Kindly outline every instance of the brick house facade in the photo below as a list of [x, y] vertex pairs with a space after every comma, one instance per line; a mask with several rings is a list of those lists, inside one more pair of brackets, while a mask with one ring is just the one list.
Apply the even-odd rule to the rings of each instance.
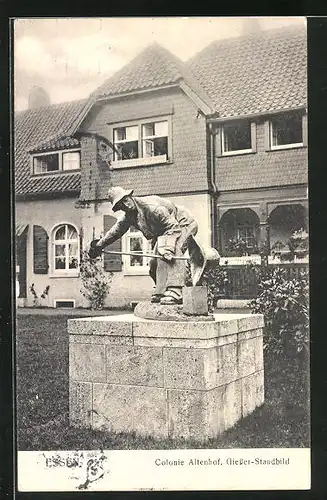
[[[80, 292], [79, 263], [82, 250], [90, 240], [103, 234], [116, 221], [105, 195], [111, 185], [120, 185], [140, 196], [152, 194], [166, 196], [191, 210], [199, 221], [199, 235], [205, 245], [217, 245], [222, 255], [231, 256], [228, 243], [233, 238], [255, 241], [258, 247], [265, 245], [267, 250], [278, 241], [288, 239], [292, 231], [306, 225], [307, 183], [306, 121], [305, 30], [281, 29], [257, 35], [254, 40], [242, 37], [212, 44], [185, 64], [157, 44], [146, 49], [99, 88], [86, 100], [24, 111], [17, 115], [15, 125], [15, 165], [17, 272], [20, 285], [18, 305], [33, 305], [33, 296], [29, 288], [33, 284], [38, 296], [49, 287], [41, 303], [53, 307], [66, 301], [76, 307], [86, 307], [87, 303]], [[152, 283], [148, 275], [147, 259], [104, 256], [104, 269], [113, 273], [112, 286], [106, 305], [117, 308], [151, 295]], [[142, 234], [131, 231], [112, 247], [117, 250], [146, 250], [148, 244]], [[283, 135], [283, 117], [291, 116], [300, 114], [301, 126], [300, 143], [290, 143], [294, 138]], [[256, 54], [255, 67], [249, 60], [249, 54]]]
[[[241, 231], [243, 227], [254, 227], [254, 233], [257, 246], [266, 245], [268, 254], [278, 242], [286, 243], [294, 231], [302, 228], [307, 229], [307, 152], [307, 136], [306, 123], [307, 117], [304, 110], [301, 114], [303, 129], [302, 133], [303, 141], [302, 145], [288, 145], [280, 149], [272, 149], [269, 143], [269, 116], [263, 116], [252, 118], [251, 122], [255, 136], [254, 150], [248, 153], [223, 156], [221, 149], [221, 132], [223, 125], [218, 125], [216, 139], [216, 169], [218, 181], [219, 196], [217, 201], [218, 219], [219, 247], [224, 255], [231, 255], [228, 249], [228, 240], [237, 237], [237, 230]], [[290, 217], [293, 208], [293, 219], [286, 228], [285, 219]], [[241, 222], [246, 210], [251, 214]], [[236, 224], [230, 221], [236, 216]]]
[[221, 252], [232, 262], [229, 241], [240, 239], [251, 239], [253, 248], [249, 248], [250, 253], [257, 253], [260, 249], [271, 255], [277, 247], [287, 250], [288, 240], [295, 230], [307, 229], [307, 109], [307, 83], [306, 34], [305, 26], [290, 27], [214, 42], [193, 57], [189, 63], [189, 67], [201, 85], [205, 88], [213, 102], [219, 116], [208, 118], [214, 136], [212, 160], [218, 194], [216, 198], [216, 223], [218, 243]]

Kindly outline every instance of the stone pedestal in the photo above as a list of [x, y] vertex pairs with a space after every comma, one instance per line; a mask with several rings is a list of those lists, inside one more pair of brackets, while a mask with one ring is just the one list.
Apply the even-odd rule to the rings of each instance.
[[262, 329], [264, 324], [262, 315], [218, 314], [212, 322], [182, 322], [147, 320], [127, 314], [118, 316], [85, 318], [68, 320], [70, 358], [69, 363], [70, 391], [70, 421], [73, 426], [120, 432], [132, 432], [164, 438], [191, 438], [203, 441], [222, 433], [263, 403], [264, 398], [263, 343]]

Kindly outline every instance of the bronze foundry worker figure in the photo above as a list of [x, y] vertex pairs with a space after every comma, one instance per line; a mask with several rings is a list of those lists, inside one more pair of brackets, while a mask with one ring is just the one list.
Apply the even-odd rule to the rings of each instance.
[[105, 247], [123, 236], [128, 230], [132, 226], [140, 230], [147, 240], [151, 240], [153, 253], [161, 255], [162, 259], [151, 259], [149, 273], [156, 285], [155, 291], [150, 301], [167, 305], [182, 303], [182, 288], [185, 282], [185, 261], [174, 258], [183, 255], [187, 249], [189, 236], [197, 234], [198, 225], [195, 219], [186, 209], [158, 196], [147, 196], [139, 197], [133, 196], [133, 190], [126, 190], [119, 186], [108, 189], [108, 197], [114, 212], [121, 210], [125, 213], [103, 237], [90, 243], [89, 256], [93, 258], [99, 257]]

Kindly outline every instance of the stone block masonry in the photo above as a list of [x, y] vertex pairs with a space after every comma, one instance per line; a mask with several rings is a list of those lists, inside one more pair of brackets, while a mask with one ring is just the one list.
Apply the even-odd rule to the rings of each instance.
[[70, 344], [69, 376], [70, 380], [70, 422], [74, 427], [99, 429], [118, 432], [135, 432], [141, 435], [151, 435], [159, 438], [191, 438], [203, 442], [222, 433], [236, 424], [239, 420], [248, 415], [264, 402], [263, 329], [263, 315], [225, 314], [215, 315], [215, 322], [165, 322], [141, 319], [133, 315], [117, 315], [67, 320]]

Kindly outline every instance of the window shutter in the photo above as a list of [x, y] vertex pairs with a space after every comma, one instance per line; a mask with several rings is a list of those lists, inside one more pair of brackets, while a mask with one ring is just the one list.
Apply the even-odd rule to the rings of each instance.
[[[104, 270], [109, 272], [117, 272], [122, 271], [122, 255], [111, 255], [104, 252]], [[104, 215], [104, 234], [116, 223], [116, 218], [112, 216], [108, 215]], [[121, 239], [119, 239], [114, 242], [103, 249], [106, 251], [112, 250], [113, 251], [121, 251], [122, 249], [121, 243]]]
[[48, 274], [48, 236], [46, 230], [42, 227], [37, 225], [33, 225], [33, 268], [34, 274]]

